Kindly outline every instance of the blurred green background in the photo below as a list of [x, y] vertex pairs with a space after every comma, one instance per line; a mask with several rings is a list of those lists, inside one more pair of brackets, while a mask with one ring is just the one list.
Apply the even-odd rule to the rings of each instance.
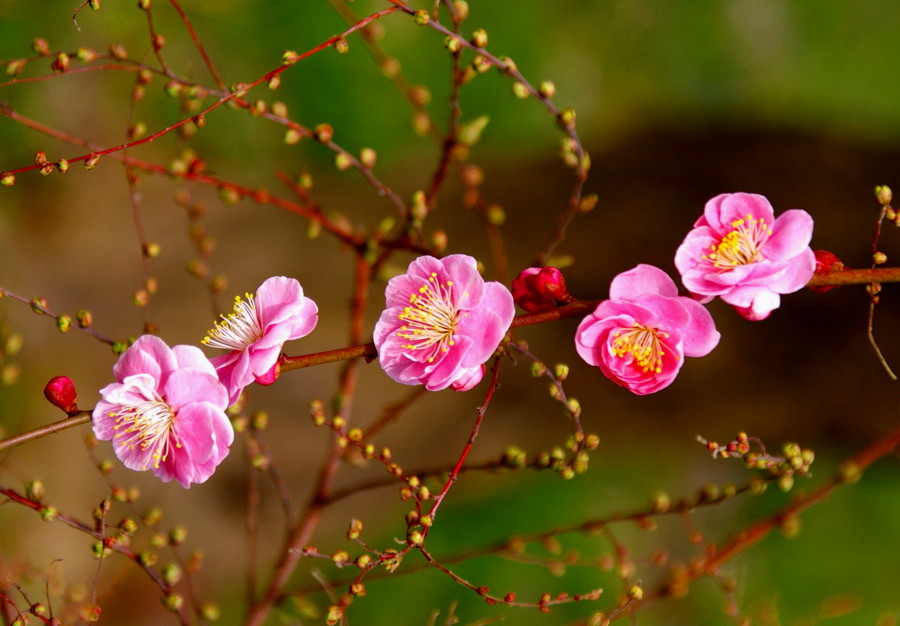
[[[603, 298], [611, 277], [643, 261], [674, 273], [673, 253], [709, 197], [734, 190], [766, 194], [777, 210], [804, 208], [817, 220], [813, 247], [830, 249], [853, 267], [868, 266], [878, 206], [871, 193], [876, 183], [900, 187], [900, 7], [894, 1], [744, 0], [695, 2], [576, 0], [514, 2], [471, 0], [464, 32], [486, 28], [493, 54], [510, 56], [530, 82], [554, 81], [558, 106], [573, 108], [593, 166], [586, 190], [599, 195], [598, 209], [577, 218], [559, 252], [576, 260], [565, 274], [576, 297]], [[710, 305], [723, 339], [712, 356], [687, 363], [674, 386], [652, 397], [635, 398], [577, 360], [571, 341], [577, 319], [518, 331], [542, 360], [572, 365], [567, 391], [582, 402], [586, 427], [602, 439], [587, 475], [568, 481], [532, 472], [463, 476], [446, 501], [429, 545], [438, 556], [646, 506], [655, 490], [688, 497], [708, 483], [743, 482], [750, 475], [735, 463], [711, 461], [694, 436], [726, 441], [743, 429], [775, 448], [791, 440], [818, 452], [813, 478], [799, 481], [794, 490], [813, 490], [845, 458], [897, 425], [897, 393], [865, 340], [868, 299], [861, 287], [794, 295], [767, 321], [748, 324], [720, 302]], [[90, 308], [100, 332], [118, 339], [139, 333], [146, 316], [131, 300], [144, 278], [123, 167], [105, 157], [94, 171], [44, 177], [29, 171], [0, 193], [0, 286], [29, 298], [42, 294], [58, 313]], [[898, 463], [894, 455], [802, 517], [801, 532], [791, 540], [774, 534], [722, 570], [737, 581], [737, 606], [756, 624], [893, 624], [900, 613]], [[514, 99], [509, 79], [490, 71], [463, 88], [462, 119], [491, 118], [470, 160], [485, 170], [484, 196], [506, 210], [503, 233], [510, 276], [498, 276], [479, 216], [462, 205], [460, 184], [450, 181], [426, 227], [449, 233], [449, 252], [471, 253], [485, 262], [487, 277], [507, 281], [546, 243], [568, 198], [572, 175], [558, 160], [560, 132], [539, 103]], [[371, 584], [348, 612], [354, 624], [442, 624], [452, 610], [462, 623], [583, 624], [594, 610], [606, 610], [620, 593], [616, 576], [597, 565], [612, 550], [606, 538], [562, 535], [562, 552], [580, 556], [563, 571], [485, 556], [452, 568], [474, 583], [531, 600], [543, 592], [607, 590], [597, 605], [567, 604], [549, 614], [492, 607], [436, 571], [394, 576]], [[292, 118], [309, 128], [327, 121], [346, 150], [377, 149], [376, 176], [405, 198], [428, 184], [440, 153], [432, 140], [413, 133], [410, 108], [355, 35], [345, 56], [326, 49], [287, 71], [277, 92], [258, 87], [250, 96], [285, 103]], [[297, 354], [345, 346], [352, 256], [326, 236], [309, 240], [304, 221], [266, 205], [222, 205], [214, 190], [192, 187], [193, 198], [208, 209], [202, 223], [217, 245], [208, 265], [230, 281], [218, 306], [275, 274], [296, 276], [321, 310], [318, 330], [285, 350]], [[332, 154], [310, 140], [286, 146], [279, 126], [223, 106], [189, 142], [216, 175], [289, 197], [273, 173], [312, 172], [317, 203], [371, 229], [394, 210], [353, 171], [337, 172]], [[347, 26], [326, 0], [199, 0], [182, 4], [226, 83], [252, 81], [280, 64], [282, 50], [309, 50]], [[243, 575], [243, 447], [240, 443], [210, 482], [187, 491], [120, 468], [112, 476], [117, 484], [141, 486], [144, 506], [163, 504], [167, 525], [184, 523], [192, 533], [187, 547], [206, 550], [199, 594], [223, 605], [222, 623], [240, 624]], [[121, 144], [134, 120], [156, 131], [184, 117], [158, 76], [130, 114], [131, 72], [72, 72], [40, 82], [2, 83], [0, 101], [28, 118], [107, 147]], [[79, 333], [58, 334], [52, 322], [7, 299], [0, 303], [0, 320], [25, 342], [3, 365], [21, 371], [17, 384], [0, 389], [0, 425], [8, 435], [57, 419], [41, 396], [42, 384], [57, 373], [74, 377], [84, 409], [93, 406], [115, 359], [106, 347]], [[163, 247], [150, 270], [161, 286], [146, 311], [168, 344], [199, 342], [213, 320], [208, 294], [184, 268], [195, 256], [184, 210], [173, 201], [178, 182], [148, 175], [140, 179], [140, 211], [148, 239]], [[74, 26], [71, 5], [0, 2], [0, 60], [30, 57], [32, 39], [43, 36], [53, 51], [123, 44], [132, 58], [154, 65], [145, 17], [133, 2], [106, 1], [99, 12], [81, 11]], [[336, 389], [337, 365], [289, 373], [274, 387], [253, 390], [253, 408], [270, 412], [272, 451], [299, 502], [304, 503], [328, 438], [305, 417], [311, 398], [329, 399]], [[72, 592], [92, 581], [96, 566], [85, 537], [8, 503], [0, 509], [0, 568], [39, 597], [48, 569]], [[504, 366], [503, 383], [472, 455], [475, 461], [493, 460], [511, 443], [533, 453], [564, 442], [571, 425], [523, 363]], [[0, 485], [40, 478], [47, 485], [48, 501], [82, 520], [108, 491], [83, 448], [84, 429], [33, 442], [0, 457]], [[432, 394], [379, 439], [406, 469], [453, 463], [467, 437], [482, 392]], [[430, 89], [429, 114], [445, 128], [450, 63], [440, 35], [396, 13], [378, 22], [383, 49], [398, 60], [406, 81]], [[352, 516], [364, 520], [366, 542], [383, 550], [404, 534], [405, 504], [391, 487], [348, 499], [330, 511], [314, 541], [322, 551], [345, 549], [344, 531]], [[115, 557], [103, 564], [100, 586], [105, 623], [156, 624], [166, 620], [152, 584]], [[698, 554], [681, 519], [664, 518], [654, 533], [616, 524], [611, 530], [630, 550], [649, 591], [663, 572], [647, 562], [661, 546], [681, 560]], [[652, 605], [638, 615], [638, 624], [727, 624], [724, 592], [706, 578], [684, 599]], [[722, 541], [789, 500], [774, 490], [697, 513], [693, 521], [708, 541]], [[170, 4], [153, 4], [154, 28], [167, 37], [163, 54], [173, 74], [214, 86]], [[55, 159], [85, 153], [0, 117], [0, 172], [28, 165], [38, 149]], [[404, 393], [372, 364], [364, 370], [353, 420], [365, 425]], [[875, 317], [875, 334], [889, 362], [900, 370], [900, 298], [888, 284]], [[283, 536], [281, 513], [267, 490], [261, 560], [263, 578]], [[174, 132], [131, 153], [165, 165], [180, 154], [182, 143]], [[323, 561], [300, 567], [292, 586], [315, 588], [314, 569], [337, 581], [348, 575]], [[347, 468], [342, 487], [365, 482], [384, 473], [373, 465]], [[389, 3], [359, 0], [342, 4], [362, 16]], [[880, 245], [894, 265], [898, 233], [888, 228]], [[375, 283], [367, 320], [369, 329], [379, 314], [382, 283]], [[49, 75], [50, 58], [32, 61], [23, 78]], [[558, 558], [544, 547], [528, 547], [538, 561]], [[283, 615], [284, 623], [321, 623], [315, 619]], [[311, 598], [320, 611], [329, 603], [321, 592]]]

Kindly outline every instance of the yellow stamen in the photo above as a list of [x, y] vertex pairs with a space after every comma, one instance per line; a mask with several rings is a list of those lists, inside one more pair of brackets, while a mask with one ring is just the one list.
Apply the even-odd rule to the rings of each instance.
[[731, 223], [733, 230], [726, 234], [719, 243], [711, 246], [708, 253], [701, 255], [703, 259], [709, 262], [717, 269], [724, 272], [732, 270], [739, 266], [755, 263], [760, 259], [762, 245], [772, 232], [764, 218], [755, 218], [748, 213], [745, 218], [738, 218]]
[[116, 432], [115, 438], [126, 437], [121, 445], [130, 449], [139, 447], [141, 451], [149, 451], [142, 469], [147, 469], [147, 461], [152, 460], [154, 469], [167, 459], [172, 447], [181, 448], [182, 446], [174, 430], [175, 413], [161, 397], [129, 405], [120, 406], [116, 411], [110, 412], [109, 416], [116, 419], [114, 429], [122, 432]]
[[641, 368], [643, 372], [653, 372], [658, 374], [662, 372], [663, 356], [666, 354], [662, 340], [670, 336], [669, 334], [656, 328], [652, 328], [635, 323], [631, 329], [620, 329], [613, 334], [614, 339], [611, 347], [616, 357], [624, 357], [630, 354], [636, 366]]
[[[453, 293], [453, 281], [447, 281], [443, 285], [439, 282], [436, 273], [432, 273], [427, 282], [409, 296], [409, 304], [398, 317], [404, 322], [396, 334], [409, 342], [401, 346], [412, 351], [425, 350], [428, 362], [433, 362], [438, 355], [445, 353], [455, 344], [454, 335], [457, 324], [466, 314], [461, 312]], [[468, 297], [468, 293], [462, 293], [461, 298]]]
[[234, 311], [226, 316], [220, 315], [221, 321], [216, 321], [215, 325], [201, 341], [205, 345], [216, 348], [241, 351], [259, 339], [263, 336], [263, 328], [257, 312], [254, 295], [245, 293], [246, 300], [242, 300], [240, 296], [235, 297]]

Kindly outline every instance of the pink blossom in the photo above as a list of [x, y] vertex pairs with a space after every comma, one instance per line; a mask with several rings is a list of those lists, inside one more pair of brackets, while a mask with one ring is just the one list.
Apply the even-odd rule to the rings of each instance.
[[676, 252], [675, 263], [687, 289], [707, 302], [717, 295], [730, 304], [747, 320], [764, 320], [780, 303], [780, 295], [794, 292], [805, 286], [814, 274], [815, 260], [810, 244], [814, 222], [807, 212], [797, 209], [787, 210], [775, 220], [773, 208], [766, 198], [757, 194], [735, 193], [716, 196], [706, 203], [705, 210]]
[[127, 468], [140, 471], [149, 469], [165, 482], [175, 479], [188, 489], [192, 483], [201, 483], [207, 480], [227, 455], [234, 436], [233, 430], [225, 411], [228, 405], [227, 391], [220, 382], [213, 366], [198, 347], [181, 345], [170, 348], [163, 340], [151, 335], [143, 335], [125, 351], [113, 368], [115, 380], [100, 391], [102, 397], [93, 411], [93, 431], [98, 439], [111, 441], [116, 454]]
[[707, 309], [691, 298], [679, 296], [675, 283], [665, 272], [653, 266], [642, 264], [617, 276], [610, 285], [610, 298], [600, 303], [594, 312], [582, 320], [576, 332], [575, 340], [577, 352], [586, 362], [597, 367], [614, 382], [639, 395], [654, 393], [670, 385], [681, 368], [685, 356], [698, 357], [707, 355], [718, 343], [720, 336]]
[[513, 281], [511, 287], [515, 303], [523, 309], [530, 312], [537, 312], [551, 310], [567, 302], [570, 297], [566, 287], [565, 279], [559, 269], [552, 267], [534, 267], [523, 270]]
[[313, 300], [304, 296], [302, 287], [296, 279], [279, 276], [267, 279], [258, 289], [255, 295], [245, 293], [245, 299], [235, 297], [234, 312], [222, 317], [201, 342], [207, 346], [231, 350], [228, 354], [217, 356], [211, 359], [222, 382], [228, 390], [230, 404], [236, 402], [244, 388], [253, 382], [265, 385], [272, 384], [278, 377], [277, 365], [284, 342], [308, 335], [315, 327], [318, 320], [317, 306]]
[[410, 264], [407, 273], [390, 279], [386, 291], [386, 307], [375, 327], [374, 338], [382, 368], [395, 381], [409, 385], [424, 384], [427, 389], [433, 391], [449, 387], [458, 391], [468, 390], [480, 382], [484, 372], [484, 364], [492, 355], [505, 335], [514, 317], [513, 295], [499, 282], [485, 282], [478, 272], [475, 259], [464, 255], [451, 255], [441, 259], [428, 256], [419, 257]]

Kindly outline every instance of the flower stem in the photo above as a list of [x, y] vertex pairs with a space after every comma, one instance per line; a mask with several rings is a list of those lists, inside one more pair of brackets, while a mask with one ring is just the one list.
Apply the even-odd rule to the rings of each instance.
[[36, 439], [77, 426], [82, 425], [91, 421], [91, 413], [87, 411], [83, 411], [75, 416], [44, 426], [17, 435], [0, 441], [0, 452], [26, 442]]

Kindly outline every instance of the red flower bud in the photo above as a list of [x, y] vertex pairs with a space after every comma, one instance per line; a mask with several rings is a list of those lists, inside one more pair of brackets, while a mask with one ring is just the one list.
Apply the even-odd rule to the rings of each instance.
[[512, 283], [512, 291], [515, 302], [523, 309], [530, 312], [537, 312], [551, 310], [569, 301], [570, 297], [566, 287], [564, 276], [557, 268], [549, 267], [542, 268], [528, 268], [522, 271]]
[[[818, 273], [838, 271], [842, 271], [846, 269], [844, 265], [837, 256], [830, 252], [825, 250], [814, 250], [816, 262], [815, 272]], [[818, 285], [809, 287], [810, 290], [816, 293], [824, 293], [837, 287], [840, 285]]]
[[77, 414], [79, 410], [76, 403], [77, 399], [77, 393], [73, 381], [69, 378], [65, 376], [58, 376], [51, 379], [46, 385], [44, 389], [44, 394], [50, 403], [64, 411], [66, 414], [71, 416]]

